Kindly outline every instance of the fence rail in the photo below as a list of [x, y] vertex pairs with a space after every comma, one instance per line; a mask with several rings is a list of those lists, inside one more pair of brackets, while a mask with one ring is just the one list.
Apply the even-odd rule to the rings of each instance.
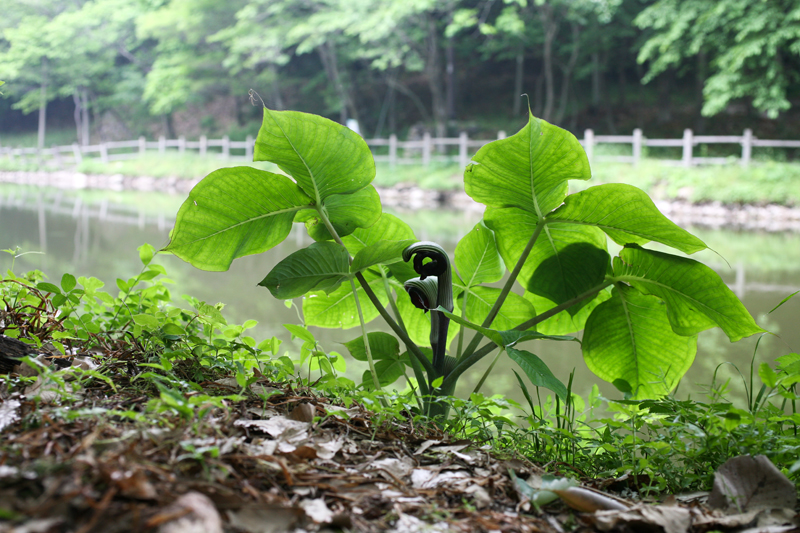
[[[783, 140], [761, 139], [755, 137], [750, 129], [745, 129], [742, 136], [720, 136], [694, 135], [691, 129], [686, 129], [681, 139], [651, 139], [644, 136], [641, 129], [635, 129], [631, 135], [595, 135], [592, 129], [586, 129], [580, 142], [591, 161], [638, 164], [642, 158], [643, 148], [681, 148], [681, 159], [659, 159], [662, 163], [685, 166], [730, 164], [737, 162], [743, 166], [751, 165], [753, 148], [763, 147], [778, 148], [800, 148], [800, 140]], [[24, 148], [0, 147], [0, 156], [13, 161], [61, 169], [80, 164], [87, 158], [97, 159], [104, 163], [137, 158], [150, 151], [180, 153], [195, 151], [200, 155], [215, 155], [224, 159], [252, 160], [254, 145], [253, 136], [248, 136], [246, 141], [232, 141], [226, 136], [219, 139], [209, 139], [204, 136], [195, 141], [188, 141], [183, 137], [169, 140], [162, 136], [153, 142], [141, 137], [136, 140], [107, 142], [94, 145], [80, 145], [76, 144], [46, 148]], [[495, 139], [470, 139], [465, 132], [454, 138], [437, 138], [425, 133], [421, 139], [399, 141], [395, 134], [386, 139], [367, 139], [366, 143], [373, 149], [375, 160], [388, 163], [393, 166], [399, 164], [420, 164], [427, 166], [434, 162], [456, 162], [464, 168], [476, 150]], [[696, 145], [737, 144], [741, 146], [741, 155], [725, 157], [698, 157], [693, 153]], [[595, 147], [602, 144], [631, 145], [631, 155], [594, 155]], [[499, 131], [496, 139], [504, 139], [506, 135], [504, 131]]]

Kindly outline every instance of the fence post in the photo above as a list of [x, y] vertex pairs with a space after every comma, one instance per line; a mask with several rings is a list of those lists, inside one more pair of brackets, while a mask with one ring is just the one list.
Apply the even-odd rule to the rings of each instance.
[[228, 136], [227, 135], [222, 138], [222, 157], [226, 159], [228, 159], [230, 155], [230, 141]]
[[685, 129], [683, 139], [683, 151], [682, 160], [683, 166], [688, 167], [692, 167], [693, 136], [692, 129]]
[[51, 153], [54, 161], [58, 170], [63, 170], [63, 164], [61, 154], [58, 146], [54, 144], [51, 148]]
[[146, 151], [147, 146], [146, 144], [146, 140], [144, 136], [140, 136], [138, 139], [138, 145], [139, 153], [140, 157], [144, 155]]
[[594, 134], [592, 129], [586, 129], [584, 135], [584, 149], [586, 153], [588, 160], [591, 162], [593, 158]]
[[432, 142], [431, 136], [429, 132], [425, 132], [423, 136], [423, 141], [422, 160], [423, 166], [429, 166], [431, 160]]
[[204, 157], [207, 153], [207, 148], [208, 144], [207, 142], [207, 138], [204, 134], [200, 137], [200, 141], [199, 154]]
[[735, 277], [734, 292], [741, 300], [745, 295], [746, 289], [745, 268], [743, 262], [739, 262], [736, 264]]
[[76, 143], [73, 143], [72, 146], [73, 155], [76, 163], [78, 165], [82, 163], [82, 154], [80, 146]]
[[100, 158], [102, 163], [108, 163], [108, 147], [107, 143], [101, 143], [100, 146]]
[[391, 168], [395, 167], [397, 163], [397, 156], [398, 142], [396, 134], [391, 134], [389, 138], [389, 163]]
[[752, 153], [752, 143], [753, 139], [752, 130], [748, 128], [744, 130], [742, 142], [742, 150], [741, 165], [746, 167], [750, 164]]
[[184, 154], [186, 149], [186, 141], [185, 136], [181, 135], [178, 140], [178, 149], [180, 154]]
[[459, 164], [460, 168], [465, 168], [468, 163], [468, 134], [465, 132], [461, 132], [459, 136]]
[[500, 130], [499, 132], [498, 130], [497, 139], [500, 140], [505, 139], [506, 137], [506, 133], [504, 130]]
[[245, 157], [249, 161], [253, 160], [254, 144], [254, 140], [251, 134], [246, 137]]
[[164, 154], [166, 151], [166, 140], [164, 136], [162, 136], [164, 135], [160, 136], [158, 141], [159, 145], [159, 153]]
[[638, 165], [641, 158], [642, 144], [642, 139], [643, 137], [641, 129], [637, 128], [633, 132], [632, 157], [633, 155], [633, 165], [636, 166]]

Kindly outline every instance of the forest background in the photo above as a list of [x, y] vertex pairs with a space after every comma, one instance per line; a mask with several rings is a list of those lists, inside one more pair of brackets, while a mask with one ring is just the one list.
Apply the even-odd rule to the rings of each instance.
[[748, 126], [761, 138], [800, 138], [800, 0], [227, 0], [5, 0], [0, 10], [0, 78], [7, 81], [0, 99], [0, 144], [8, 145], [27, 137], [29, 144], [83, 143], [157, 136], [229, 135], [235, 141], [258, 128], [261, 107], [251, 105], [247, 90], [255, 89], [269, 107], [318, 113], [343, 123], [356, 118], [365, 137], [397, 135], [414, 138], [426, 130], [436, 136], [452, 136], [466, 130], [471, 136], [491, 138], [499, 130], [515, 131], [526, 121], [524, 92], [534, 114], [576, 132], [588, 127], [602, 133], [627, 133], [639, 126], [648, 135], [679, 137], [685, 127], [700, 133], [739, 133]]

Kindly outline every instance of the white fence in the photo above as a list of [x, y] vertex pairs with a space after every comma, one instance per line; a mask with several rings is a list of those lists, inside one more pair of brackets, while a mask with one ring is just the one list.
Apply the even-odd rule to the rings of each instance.
[[[659, 159], [662, 163], [685, 166], [730, 164], [735, 161], [746, 167], [752, 162], [752, 152], [755, 147], [800, 148], [800, 140], [779, 140], [759, 139], [747, 128], [741, 136], [716, 136], [694, 135], [691, 129], [686, 129], [681, 139], [651, 139], [644, 136], [641, 129], [635, 129], [632, 135], [595, 135], [591, 129], [584, 131], [584, 138], [580, 141], [592, 161], [638, 164], [642, 157], [643, 147], [664, 147], [681, 148], [681, 159]], [[226, 159], [253, 160], [254, 139], [250, 136], [244, 141], [231, 141], [227, 136], [220, 139], [209, 139], [204, 136], [196, 141], [188, 141], [183, 137], [172, 139], [161, 137], [156, 141], [149, 141], [142, 137], [136, 140], [110, 142], [84, 146], [76, 144], [41, 149], [0, 147], [0, 156], [22, 163], [61, 169], [80, 164], [87, 158], [97, 159], [104, 163], [121, 160], [138, 158], [148, 152], [156, 151], [161, 154], [195, 152], [202, 156], [213, 155]], [[434, 162], [457, 162], [460, 167], [465, 167], [476, 150], [494, 139], [470, 139], [465, 132], [454, 138], [436, 138], [427, 133], [419, 140], [399, 141], [395, 134], [386, 139], [366, 139], [367, 144], [375, 151], [375, 161], [386, 162], [393, 166], [399, 164], [420, 164], [427, 166]], [[740, 156], [716, 157], [696, 157], [693, 148], [699, 145], [727, 145], [741, 145]], [[594, 155], [594, 148], [602, 144], [631, 145], [631, 155]], [[505, 132], [499, 131], [496, 139], [506, 138]]]

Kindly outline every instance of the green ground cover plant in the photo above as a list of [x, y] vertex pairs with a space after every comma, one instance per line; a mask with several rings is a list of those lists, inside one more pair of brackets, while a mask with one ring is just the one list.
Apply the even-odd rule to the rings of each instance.
[[[22, 363], [34, 370], [28, 377], [13, 372], [4, 378], [2, 394], [13, 399], [22, 391], [39, 406], [20, 423], [25, 431], [65, 421], [95, 420], [106, 426], [176, 429], [186, 427], [196, 433], [214, 430], [214, 417], [252, 399], [266, 402], [283, 390], [305, 391], [340, 406], [368, 405], [375, 427], [407, 420], [423, 434], [428, 418], [417, 412], [412, 390], [385, 392], [358, 386], [343, 376], [347, 360], [322, 346], [307, 328], [290, 324], [286, 326], [302, 342], [300, 349], [283, 346], [277, 338], [257, 340], [247, 334], [254, 321], [234, 325], [225, 319], [223, 304], [209, 304], [184, 295], [182, 307], [173, 303], [168, 274], [161, 265], [152, 263], [154, 248], [146, 244], [139, 248], [143, 269], [137, 277], [116, 280], [116, 286], [108, 287], [96, 278], [64, 274], [58, 282], [51, 282], [39, 271], [16, 276], [11, 266], [0, 279], [0, 302], [3, 318], [0, 333], [30, 343], [32, 353], [42, 352], [69, 359], [74, 353], [93, 354], [96, 368], [45, 366], [40, 359], [24, 358]], [[586, 399], [574, 394], [570, 378], [565, 398], [528, 385], [517, 375], [528, 405], [519, 405], [500, 396], [487, 397], [477, 392], [466, 398], [442, 397], [453, 412], [441, 428], [454, 438], [490, 443], [496, 453], [510, 457], [526, 456], [561, 474], [587, 479], [628, 477], [628, 489], [645, 494], [708, 489], [716, 469], [729, 458], [744, 453], [766, 455], [796, 483], [800, 482], [800, 463], [797, 459], [797, 384], [800, 379], [800, 356], [789, 352], [770, 364], [741, 370], [747, 396], [741, 403], [730, 402], [727, 392], [730, 382], [719, 383], [711, 376], [705, 402], [671, 395], [652, 400], [613, 400], [602, 397], [596, 387]], [[182, 471], [198, 471], [208, 478], [227, 476], [218, 442], [204, 446], [175, 442]], [[14, 459], [22, 449], [6, 438], [0, 451]], [[143, 398], [147, 400], [126, 406], [119, 398]], [[85, 400], [91, 394], [99, 394], [89, 406]], [[104, 395], [109, 397], [109, 407], [102, 407]]]
[[[369, 148], [358, 134], [325, 118], [296, 112], [277, 112], [264, 108], [264, 120], [256, 141], [254, 160], [275, 163], [284, 175], [242, 166], [213, 171], [194, 188], [180, 210], [166, 250], [201, 269], [224, 272], [237, 257], [265, 252], [286, 239], [293, 223], [303, 223], [316, 242], [284, 258], [258, 283], [280, 299], [302, 298], [304, 326], [343, 328], [360, 326], [362, 335], [345, 343], [352, 356], [370, 364], [361, 386], [379, 390], [412, 371], [413, 379], [407, 378], [423, 414], [437, 416], [447, 414], [448, 404], [440, 399], [450, 396], [461, 373], [492, 352], [514, 359], [534, 385], [549, 388], [562, 401], [568, 400], [567, 388], [538, 356], [520, 347], [525, 340], [542, 339], [558, 342], [581, 342], [585, 362], [598, 377], [612, 383], [632, 399], [657, 398], [670, 393], [693, 362], [698, 333], [718, 325], [732, 342], [763, 331], [713, 270], [694, 260], [648, 249], [642, 246], [652, 241], [690, 254], [707, 248], [704, 242], [664, 218], [644, 191], [624, 184], [602, 184], [568, 196], [568, 180], [589, 180], [591, 173], [586, 155], [574, 135], [529, 115], [529, 123], [515, 135], [480, 148], [464, 174], [465, 191], [487, 207], [482, 221], [457, 244], [453, 262], [436, 243], [418, 242], [408, 225], [395, 216], [382, 213], [380, 197], [372, 185], [376, 168]], [[367, 332], [366, 324], [380, 315], [394, 333]], [[607, 250], [608, 237], [624, 248], [612, 259]], [[501, 289], [486, 285], [503, 280], [506, 269], [510, 271]], [[511, 292], [517, 281], [525, 292]], [[582, 340], [569, 334], [584, 330]]]

